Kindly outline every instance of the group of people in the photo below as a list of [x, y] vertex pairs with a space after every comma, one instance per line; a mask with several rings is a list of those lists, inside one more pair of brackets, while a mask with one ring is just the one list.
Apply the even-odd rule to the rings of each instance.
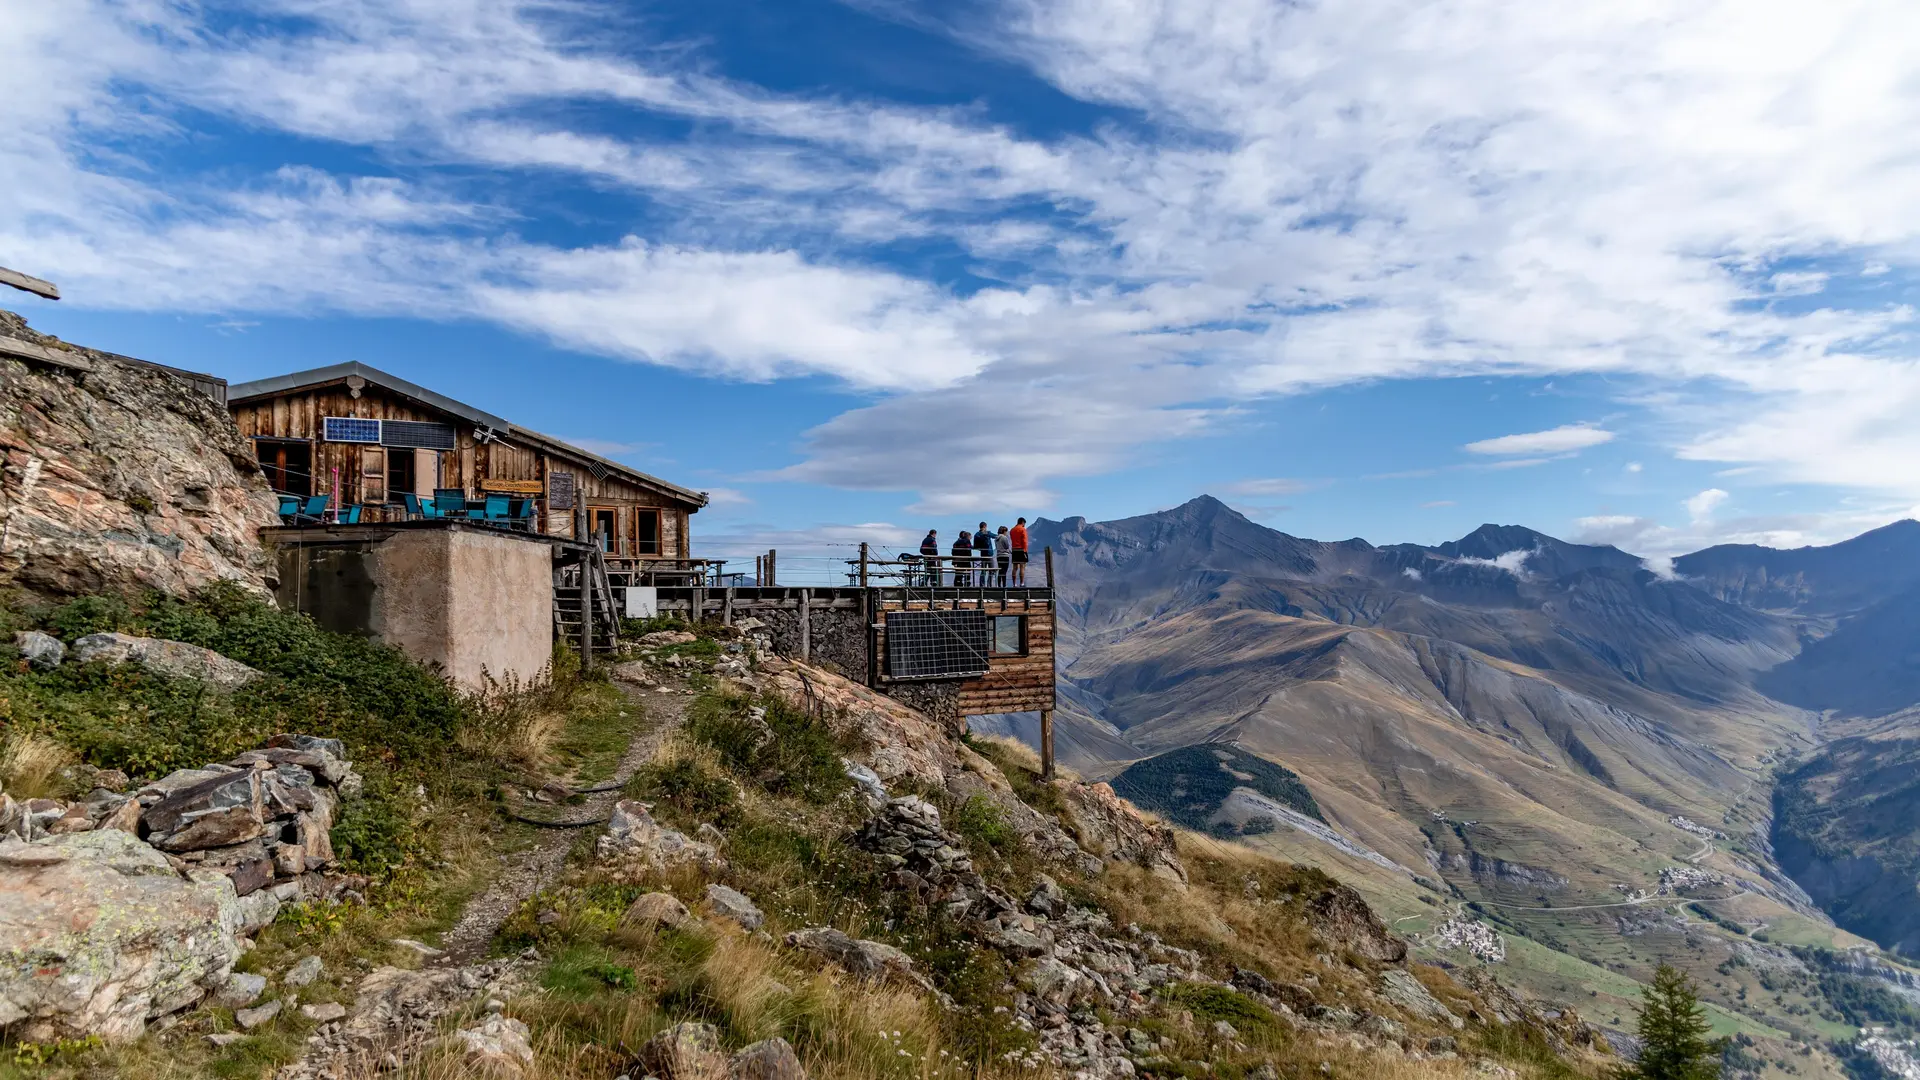
[[949, 578], [953, 586], [989, 585], [1025, 587], [1029, 552], [1026, 519], [1022, 517], [1010, 528], [1002, 524], [995, 532], [983, 520], [975, 531], [962, 527], [947, 553], [952, 570], [945, 574], [941, 567], [942, 546], [936, 529], [930, 529], [921, 542], [920, 553], [926, 561], [928, 584], [938, 587]]

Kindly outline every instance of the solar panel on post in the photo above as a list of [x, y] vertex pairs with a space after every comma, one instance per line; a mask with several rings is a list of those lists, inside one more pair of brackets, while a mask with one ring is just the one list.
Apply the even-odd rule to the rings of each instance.
[[979, 676], [987, 673], [991, 639], [990, 625], [986, 613], [976, 610], [893, 611], [888, 613], [885, 621], [888, 673], [893, 679], [923, 679]]

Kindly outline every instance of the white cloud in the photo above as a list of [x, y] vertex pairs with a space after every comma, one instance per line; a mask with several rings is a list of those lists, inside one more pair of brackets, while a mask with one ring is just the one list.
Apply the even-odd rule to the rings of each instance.
[[1225, 489], [1229, 495], [1249, 497], [1261, 497], [1284, 496], [1298, 494], [1312, 490], [1314, 485], [1302, 480], [1287, 478], [1261, 478], [1242, 480], [1229, 484]]
[[1693, 522], [1697, 524], [1705, 522], [1711, 519], [1716, 509], [1727, 501], [1731, 496], [1723, 489], [1713, 488], [1704, 490], [1688, 498], [1684, 503]]
[[1670, 556], [1650, 556], [1642, 560], [1642, 567], [1663, 581], [1675, 581], [1679, 580], [1674, 558]]
[[1614, 433], [1591, 425], [1566, 425], [1548, 430], [1490, 438], [1466, 444], [1463, 448], [1471, 453], [1486, 455], [1527, 455], [1560, 454], [1575, 452], [1612, 441], [1615, 437]]
[[1456, 505], [1455, 500], [1434, 500], [1420, 504], [1421, 508], [1428, 509], [1451, 507]]
[[1418, 582], [1423, 580], [1423, 576], [1420, 570], [1414, 567], [1406, 567], [1402, 569], [1402, 575], [1411, 580]]
[[1639, 462], [1630, 462], [1624, 467], [1624, 471], [1633, 474], [1637, 474], [1642, 472], [1644, 468], [1643, 464]]
[[1458, 562], [1476, 565], [1489, 566], [1506, 572], [1516, 577], [1524, 579], [1529, 576], [1526, 566], [1527, 561], [1537, 552], [1532, 549], [1515, 549], [1489, 559], [1466, 556], [1458, 558]]
[[[1920, 7], [1891, 0], [1661, 0], [1570, 9], [1511, 0], [1280, 5], [1264, 0], [1007, 0], [954, 32], [1085, 101], [1122, 107], [1139, 120], [1044, 140], [986, 120], [983, 112], [775, 92], [711, 74], [697, 48], [663, 48], [618, 4], [513, 0], [256, 0], [250, 5], [0, 0], [0, 251], [68, 287], [68, 305], [236, 314], [272, 311], [485, 319], [608, 355], [750, 380], [825, 375], [877, 396], [813, 431], [791, 475], [844, 485], [922, 490], [926, 509], [1044, 505], [1057, 478], [1116, 469], [1150, 443], [1216, 431], [1230, 401], [1382, 378], [1592, 372], [1672, 391], [1653, 408], [1685, 458], [1763, 469], [1769, 477], [1920, 499], [1920, 370], [1907, 358], [1914, 314], [1898, 305], [1780, 304], [1788, 296], [1842, 297], [1850, 275], [1910, 277], [1919, 265]], [[541, 188], [556, 181], [625, 191], [661, 212], [578, 241], [540, 240]], [[187, 140], [217, 149], [218, 127], [246, 132], [252, 157], [296, 137], [343, 149], [361, 175], [230, 162], [202, 171], [169, 163]], [[1008, 284], [970, 296], [884, 258], [899, 242], [951, 245]], [[1596, 445], [1612, 433], [1578, 426], [1472, 443], [1473, 453], [1528, 464]], [[998, 453], [974, 434], [1013, 401], [1027, 452]], [[943, 467], [972, 453], [994, 468], [976, 473]]]

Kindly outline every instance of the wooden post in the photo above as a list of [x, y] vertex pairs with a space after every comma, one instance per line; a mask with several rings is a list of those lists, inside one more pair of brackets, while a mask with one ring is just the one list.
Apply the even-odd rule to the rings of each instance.
[[722, 623], [726, 626], [731, 626], [733, 622], [735, 591], [734, 586], [729, 586], [725, 589], [722, 613]]
[[581, 666], [583, 673], [593, 669], [593, 648], [594, 594], [591, 556], [583, 555], [580, 564], [581, 645]]
[[799, 654], [802, 662], [810, 662], [810, 609], [811, 589], [802, 589], [800, 593], [799, 608]]
[[1054, 776], [1053, 710], [1041, 710], [1040, 731], [1041, 776], [1045, 780], [1051, 780]]
[[1054, 588], [1054, 566], [1052, 547], [1048, 546], [1043, 549], [1044, 556], [1047, 586], [1050, 590]]
[[778, 586], [777, 565], [777, 549], [770, 549], [767, 555], [767, 586]]
[[763, 557], [756, 555], [755, 560], [754, 583], [757, 587], [763, 585]]
[[861, 542], [858, 583], [861, 588], [865, 589], [868, 585], [868, 566], [869, 550], [867, 542]]

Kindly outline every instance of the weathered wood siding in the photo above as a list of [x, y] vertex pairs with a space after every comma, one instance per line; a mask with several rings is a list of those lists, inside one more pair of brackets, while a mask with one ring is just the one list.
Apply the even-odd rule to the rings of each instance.
[[[313, 445], [313, 493], [334, 495], [336, 505], [398, 501], [398, 493], [388, 493], [365, 476], [365, 445], [321, 442], [323, 418], [330, 416], [446, 423], [456, 428], [456, 447], [438, 454], [438, 477], [422, 477], [421, 489], [461, 487], [471, 498], [480, 498], [488, 481], [539, 482], [543, 493], [550, 492], [548, 477], [556, 471], [573, 474], [577, 503], [660, 510], [660, 556], [690, 558], [687, 505], [661, 491], [629, 481], [615, 472], [602, 479], [593, 475], [586, 460], [509, 436], [485, 444], [475, 441], [472, 425], [463, 419], [394, 395], [377, 385], [367, 385], [356, 398], [343, 383], [230, 405], [230, 409], [243, 437], [310, 441]], [[547, 508], [543, 497], [535, 521], [547, 535], [573, 536], [574, 512]]]
[[[1027, 602], [1019, 600], [1001, 601], [991, 598], [981, 601], [962, 599], [952, 603], [962, 609], [982, 609], [989, 615], [1018, 615], [1026, 617], [1027, 653], [1021, 656], [989, 656], [987, 675], [958, 681], [958, 714], [963, 717], [1012, 712], [1050, 710], [1055, 707], [1055, 614], [1050, 601]], [[875, 656], [886, 657], [885, 618], [888, 610], [924, 610], [928, 604], [919, 602], [908, 605], [890, 605], [881, 611], [875, 636]], [[945, 608], [950, 604], [943, 599], [938, 606]]]

